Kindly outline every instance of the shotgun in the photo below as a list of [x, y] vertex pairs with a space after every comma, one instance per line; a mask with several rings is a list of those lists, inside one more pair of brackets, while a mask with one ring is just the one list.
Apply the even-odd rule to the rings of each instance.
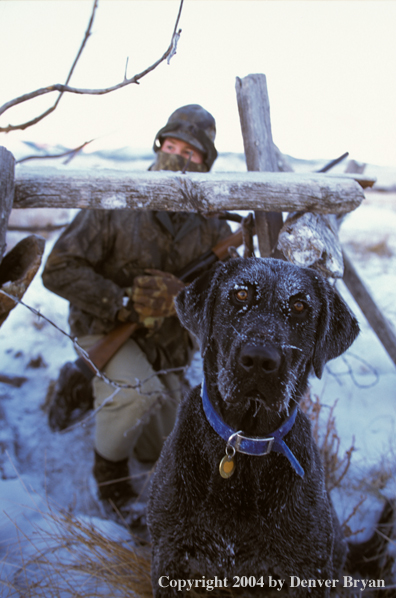
[[[73, 362], [68, 362], [62, 367], [57, 382], [49, 388], [46, 402], [49, 406], [49, 426], [54, 431], [59, 431], [65, 429], [78, 420], [93, 407], [93, 395], [91, 382], [96, 373], [95, 367], [100, 371], [120, 348], [141, 325], [135, 322], [124, 322], [116, 325], [110, 332], [91, 347], [88, 352], [88, 360], [82, 356]], [[225, 260], [229, 255], [228, 248], [240, 246], [243, 242], [242, 228], [240, 228], [189, 264], [179, 272], [175, 274], [179, 279], [186, 283], [190, 282], [212, 266], [215, 262]], [[73, 417], [73, 413], [78, 410], [77, 417]]]

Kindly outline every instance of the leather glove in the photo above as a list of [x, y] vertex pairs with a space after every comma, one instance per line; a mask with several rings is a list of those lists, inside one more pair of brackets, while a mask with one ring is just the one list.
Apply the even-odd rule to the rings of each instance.
[[132, 288], [131, 297], [134, 303], [134, 308], [139, 316], [139, 322], [143, 323], [146, 328], [158, 328], [158, 324], [162, 324], [163, 318], [176, 315], [174, 303], [174, 299], [180, 290], [186, 285], [172, 274], [153, 269], [149, 269], [145, 271], [149, 274], [135, 277], [134, 284]]

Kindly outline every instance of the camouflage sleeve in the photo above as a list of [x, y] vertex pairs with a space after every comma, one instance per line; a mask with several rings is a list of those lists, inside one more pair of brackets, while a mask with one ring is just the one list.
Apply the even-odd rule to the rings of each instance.
[[221, 220], [217, 218], [210, 218], [209, 221], [212, 228], [213, 234], [213, 239], [212, 246], [215, 246], [219, 242], [232, 234], [232, 230], [228, 224], [225, 220]]
[[58, 239], [51, 252], [46, 263], [42, 277], [46, 288], [67, 300], [76, 307], [100, 319], [115, 320], [117, 312], [122, 306], [123, 289], [113, 282], [100, 274], [100, 267], [111, 245], [112, 235], [109, 213], [103, 210], [82, 210]]

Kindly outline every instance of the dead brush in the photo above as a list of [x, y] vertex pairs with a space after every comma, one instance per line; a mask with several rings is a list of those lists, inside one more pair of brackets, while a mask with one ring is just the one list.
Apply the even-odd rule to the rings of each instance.
[[[301, 402], [301, 408], [311, 420], [313, 436], [319, 448], [323, 462], [325, 471], [325, 482], [328, 492], [340, 487], [347, 474], [351, 464], [352, 455], [355, 449], [354, 443], [354, 439], [349, 449], [345, 451], [344, 455], [340, 455], [340, 447], [341, 441], [336, 428], [336, 420], [334, 415], [334, 411], [338, 401], [336, 401], [329, 409], [327, 419], [323, 419], [323, 410], [325, 406], [321, 404], [320, 400], [318, 396], [313, 400], [308, 391]], [[359, 511], [366, 498], [363, 496], [353, 507], [350, 513], [342, 523], [343, 534], [348, 538], [353, 535], [356, 535], [363, 530], [352, 531], [349, 525], [350, 521]]]
[[[26, 537], [20, 536], [19, 542], [22, 561], [13, 577], [12, 582], [8, 582], [9, 596], [22, 595], [26, 598], [64, 598], [68, 597], [79, 598], [152, 598], [150, 571], [150, 553], [148, 545], [140, 545], [130, 536], [125, 532], [123, 539], [111, 539], [90, 523], [76, 517], [66, 511], [50, 508], [49, 512], [41, 513], [46, 525], [37, 526], [34, 536]], [[23, 558], [22, 543], [30, 545], [31, 558]]]
[[344, 455], [340, 456], [340, 448], [341, 440], [337, 432], [334, 413], [338, 400], [329, 409], [329, 413], [323, 426], [321, 418], [323, 407], [318, 396], [316, 396], [314, 401], [308, 393], [303, 399], [301, 406], [303, 410], [311, 420], [314, 439], [320, 450], [324, 465], [326, 487], [329, 492], [335, 488], [340, 486], [348, 471], [351, 463], [352, 454], [355, 449], [354, 440], [350, 448], [346, 451]]
[[[19, 542], [20, 562], [11, 581], [0, 581], [3, 587], [0, 591], [1, 598], [13, 598], [17, 597], [33, 598], [152, 598], [150, 547], [148, 543], [140, 544], [139, 539], [130, 535], [128, 530], [124, 530], [123, 538], [111, 539], [89, 521], [76, 517], [67, 511], [50, 507], [48, 512], [39, 511], [44, 521], [35, 527], [35, 533], [27, 538], [19, 529]], [[219, 588], [210, 592], [212, 597], [220, 596], [224, 598], [234, 595], [230, 588]], [[206, 589], [196, 590], [192, 589], [189, 593], [191, 598], [207, 595]], [[31, 557], [24, 557], [27, 551], [24, 545], [30, 545]], [[15, 550], [13, 555], [9, 554], [7, 561], [15, 563]], [[0, 563], [0, 569], [6, 562]]]

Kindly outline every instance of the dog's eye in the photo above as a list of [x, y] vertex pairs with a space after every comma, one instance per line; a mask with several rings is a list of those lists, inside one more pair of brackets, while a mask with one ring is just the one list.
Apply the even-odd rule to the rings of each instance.
[[232, 290], [230, 297], [233, 304], [238, 307], [245, 306], [249, 305], [252, 297], [252, 289], [245, 285], [243, 286], [237, 287]]
[[307, 311], [307, 304], [303, 301], [299, 299], [292, 299], [290, 303], [293, 315], [295, 315], [299, 316], [304, 315]]
[[295, 301], [293, 304], [293, 308], [297, 313], [301, 313], [304, 311], [305, 307], [304, 303], [303, 303], [300, 301]]
[[239, 290], [235, 292], [235, 297], [238, 301], [242, 302], [246, 302], [248, 300], [249, 294], [247, 290], [245, 289], [239, 289]]

